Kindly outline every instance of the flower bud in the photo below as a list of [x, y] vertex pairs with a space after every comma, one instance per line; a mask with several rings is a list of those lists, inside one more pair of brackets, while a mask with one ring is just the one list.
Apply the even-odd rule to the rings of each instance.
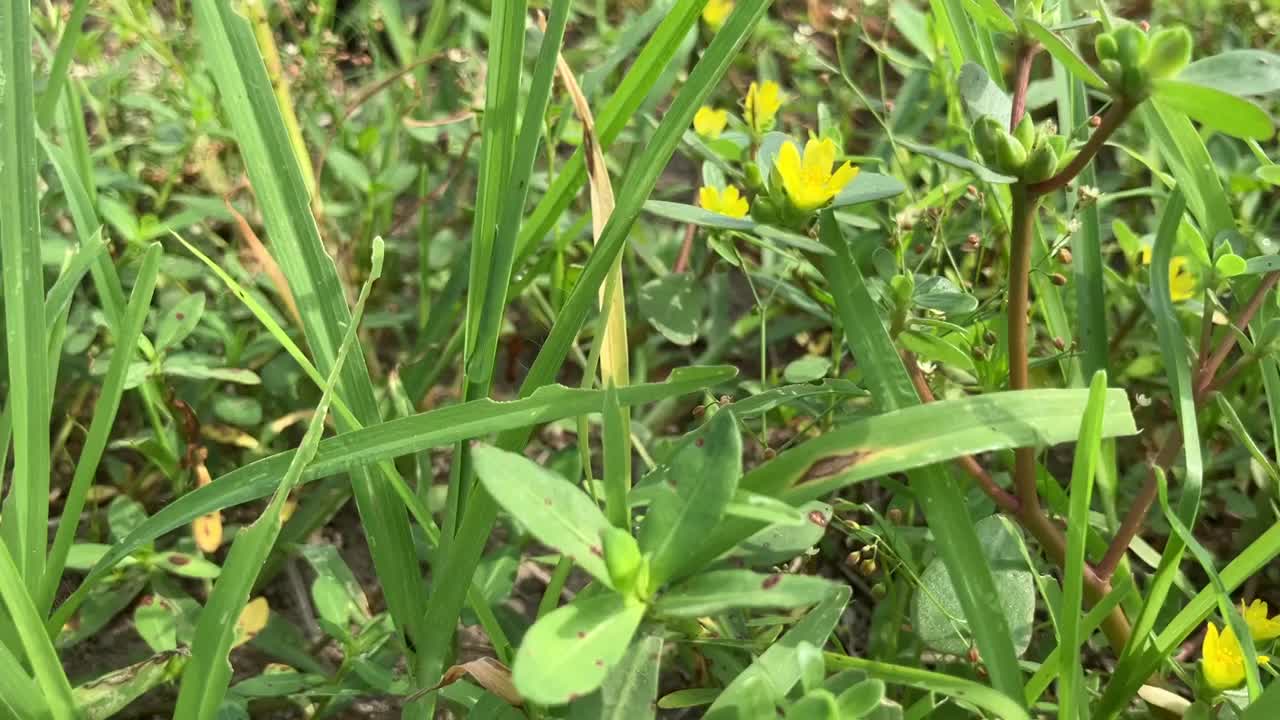
[[1014, 136], [1022, 145], [1028, 153], [1035, 147], [1037, 135], [1036, 129], [1032, 120], [1029, 114], [1024, 113], [1023, 117], [1013, 132]]
[[1057, 154], [1049, 144], [1045, 143], [1035, 149], [1031, 154], [1024, 169], [1023, 178], [1030, 182], [1039, 182], [1053, 176], [1058, 164]]
[[635, 581], [643, 561], [637, 542], [626, 530], [612, 526], [603, 533], [603, 549], [606, 566], [615, 585], [622, 592], [630, 591], [635, 585]]
[[973, 126], [973, 137], [975, 145], [986, 163], [991, 164], [996, 161], [998, 153], [998, 138], [1004, 131], [1000, 123], [995, 119], [989, 116], [983, 116]]
[[1149, 48], [1150, 39], [1139, 27], [1130, 23], [1126, 23], [1117, 27], [1113, 32], [1115, 36], [1118, 50], [1117, 59], [1126, 67], [1138, 66], [1145, 62]]
[[1109, 58], [1100, 61], [1098, 68], [1098, 72], [1111, 88], [1118, 91], [1122, 88], [1123, 74], [1123, 67], [1118, 60]]
[[1018, 174], [1026, 163], [1027, 159], [1027, 152], [1024, 146], [1011, 135], [1006, 132], [997, 137], [997, 164], [1000, 171], [1010, 174]]
[[1099, 60], [1114, 60], [1118, 59], [1118, 46], [1115, 36], [1109, 32], [1104, 32], [1098, 34], [1095, 38], [1095, 52]]
[[997, 344], [998, 340], [998, 336], [991, 330], [986, 330], [983, 335], [983, 339], [986, 344], [993, 346]]
[[865, 578], [875, 574], [878, 568], [876, 561], [872, 558], [865, 558], [859, 565], [859, 571]]
[[1145, 64], [1148, 75], [1153, 79], [1161, 79], [1173, 76], [1190, 62], [1192, 51], [1192, 38], [1190, 33], [1184, 26], [1160, 30], [1151, 37], [1151, 49]]
[[755, 162], [749, 161], [744, 165], [745, 181], [745, 185], [747, 189], [754, 193], [760, 193], [764, 188], [764, 179], [759, 167]]

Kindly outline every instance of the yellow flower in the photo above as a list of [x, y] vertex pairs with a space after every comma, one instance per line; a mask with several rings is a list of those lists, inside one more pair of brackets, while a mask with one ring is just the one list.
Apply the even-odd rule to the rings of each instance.
[[1175, 302], [1182, 302], [1194, 296], [1196, 289], [1196, 279], [1190, 270], [1187, 258], [1179, 256], [1174, 258], [1170, 263], [1169, 272], [1170, 289], [1171, 299]]
[[1255, 599], [1247, 608], [1241, 603], [1244, 618], [1249, 628], [1251, 636], [1256, 643], [1270, 641], [1280, 636], [1280, 615], [1268, 619], [1269, 606], [1265, 601]]
[[774, 123], [774, 119], [784, 100], [780, 87], [775, 81], [765, 81], [762, 85], [752, 82], [749, 87], [744, 104], [744, 117], [749, 127], [756, 133], [762, 133], [771, 129]]
[[743, 218], [748, 214], [749, 208], [748, 202], [740, 193], [737, 187], [730, 185], [722, 190], [709, 186], [702, 186], [699, 193], [700, 204], [703, 208], [711, 212], [735, 218]]
[[702, 13], [702, 21], [714, 32], [720, 29], [734, 8], [734, 4], [733, 0], [709, 0]]
[[[1214, 691], [1233, 689], [1245, 681], [1244, 653], [1233, 630], [1227, 625], [1220, 634], [1214, 622], [1209, 622], [1202, 646], [1202, 665], [1206, 681]], [[1261, 655], [1257, 657], [1260, 663], [1266, 663], [1269, 659]]]
[[718, 138], [726, 126], [728, 114], [726, 110], [721, 110], [708, 106], [701, 106], [695, 115], [694, 123], [695, 132], [700, 136], [710, 139]]
[[805, 145], [803, 159], [794, 141], [784, 143], [775, 159], [775, 167], [781, 177], [784, 189], [793, 206], [803, 212], [810, 212], [828, 204], [858, 173], [858, 169], [847, 161], [832, 173], [832, 167], [836, 159], [837, 147], [830, 138], [811, 138]]
[[[1196, 279], [1190, 268], [1190, 264], [1187, 258], [1183, 256], [1176, 256], [1171, 261], [1169, 269], [1170, 290], [1171, 298], [1174, 302], [1182, 302], [1193, 297], [1197, 288]], [[1144, 245], [1140, 251], [1140, 260], [1145, 265], [1150, 265], [1152, 258], [1152, 246]]]

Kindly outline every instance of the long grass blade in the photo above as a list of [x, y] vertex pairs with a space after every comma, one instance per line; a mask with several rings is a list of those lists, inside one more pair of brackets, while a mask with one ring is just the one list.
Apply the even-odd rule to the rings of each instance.
[[1073, 465], [1069, 491], [1069, 512], [1067, 526], [1067, 549], [1063, 564], [1064, 568], [1062, 610], [1059, 616], [1059, 656], [1061, 663], [1059, 693], [1059, 716], [1067, 720], [1081, 717], [1081, 659], [1078, 649], [1082, 641], [1081, 622], [1083, 614], [1083, 575], [1091, 498], [1096, 468], [1100, 458], [1107, 380], [1106, 372], [1098, 372], [1093, 376], [1087, 408], [1082, 418]]
[[51, 641], [41, 628], [41, 618], [30, 596], [27, 592], [17, 567], [9, 551], [0, 545], [0, 597], [7, 609], [34, 675], [36, 683], [49, 706], [52, 716], [58, 720], [73, 720], [77, 717], [71, 687]]
[[67, 556], [74, 541], [81, 513], [114, 424], [123, 394], [128, 369], [133, 360], [150, 305], [162, 254], [161, 246], [156, 242], [150, 246], [144, 255], [122, 323], [117, 329], [116, 346], [109, 364], [63, 508], [62, 515], [48, 559], [37, 607], [43, 614], [49, 609], [61, 580]]
[[[326, 374], [332, 369], [341, 339], [351, 320], [345, 292], [332, 259], [326, 252], [310, 209], [310, 197], [248, 21], [234, 12], [230, 4], [216, 0], [197, 0], [193, 5], [201, 47], [216, 84], [255, 192], [275, 255], [299, 307], [306, 337], [317, 367]], [[427, 641], [420, 605], [422, 577], [410, 533], [407, 512], [392, 486], [377, 480], [369, 468], [361, 468], [352, 473], [352, 486], [371, 550], [375, 567], [396, 626], [407, 633], [419, 648]], [[381, 417], [362, 352], [355, 352], [346, 364], [338, 385], [339, 393], [366, 427], [378, 423]], [[337, 425], [342, 432], [350, 428], [339, 416]]]
[[[522, 397], [553, 381], [590, 309], [598, 302], [597, 295], [652, 190], [702, 102], [721, 79], [752, 28], [770, 4], [770, 0], [749, 0], [739, 3], [690, 74], [687, 81], [668, 110], [648, 146], [648, 152], [635, 164], [618, 196], [617, 207], [571, 293], [520, 389]], [[427, 613], [427, 625], [436, 628], [453, 628], [464, 597], [457, 580], [472, 576], [497, 513], [497, 504], [480, 489], [471, 497], [452, 552], [443, 564]], [[419, 678], [429, 678], [441, 674], [452, 639], [450, 632], [438, 632], [419, 654]], [[526, 428], [509, 431], [499, 438], [498, 447], [515, 451], [524, 446], [530, 431]], [[702, 2], [678, 5], [673, 17], [693, 6], [701, 8]], [[419, 701], [429, 709], [435, 698], [431, 693]], [[525, 227], [532, 227], [532, 217]]]
[[50, 453], [49, 432], [51, 408], [45, 373], [48, 362], [36, 168], [37, 154], [32, 70], [30, 0], [0, 0], [0, 168], [4, 178], [0, 185], [0, 244], [9, 382], [9, 399], [14, 447], [11, 488], [3, 509], [3, 540], [8, 543], [19, 574], [32, 594], [37, 591], [43, 572], [47, 535]]
[[356, 345], [357, 327], [373, 284], [382, 275], [383, 245], [380, 238], [374, 239], [372, 268], [351, 313], [351, 321], [325, 384], [325, 388], [303, 438], [271, 500], [258, 519], [237, 534], [206, 605], [200, 614], [191, 650], [192, 657], [184, 672], [175, 709], [175, 716], [200, 720], [216, 718], [233, 671], [227, 659], [236, 634], [236, 618], [247, 603], [255, 581], [276, 542], [283, 524], [282, 511], [290, 493], [301, 480], [303, 471], [316, 455], [338, 379], [350, 350]]
[[[932, 464], [910, 473], [911, 487], [923, 507], [927, 522], [936, 537], [936, 546], [947, 567], [979, 651], [990, 672], [993, 687], [1021, 704], [1023, 685], [1010, 630], [1002, 612], [989, 563], [983, 553], [960, 489], [945, 467]], [[834, 215], [828, 210], [820, 216], [820, 239], [834, 254], [814, 257], [832, 292], [848, 346], [864, 370], [865, 379], [882, 412], [918, 405], [919, 399], [892, 342]]]

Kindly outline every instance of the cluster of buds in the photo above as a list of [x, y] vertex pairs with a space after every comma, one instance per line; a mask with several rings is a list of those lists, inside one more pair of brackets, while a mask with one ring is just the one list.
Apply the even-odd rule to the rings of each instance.
[[1161, 29], [1150, 36], [1139, 27], [1131, 23], [1122, 23], [1111, 31], [1101, 33], [1095, 37], [1095, 51], [1099, 62], [1098, 72], [1116, 95], [1134, 101], [1139, 101], [1148, 95], [1153, 82], [1173, 76], [1189, 63], [1192, 55], [1192, 37], [1185, 27]]
[[1056, 133], [1055, 129], [1047, 124], [1038, 128], [1028, 115], [1024, 115], [1012, 134], [1006, 130], [1000, 122], [993, 117], [985, 116], [976, 122], [973, 129], [973, 138], [977, 148], [987, 164], [1002, 173], [1015, 176], [1029, 183], [1041, 182], [1050, 178], [1074, 158], [1079, 150], [1068, 147], [1066, 138]]

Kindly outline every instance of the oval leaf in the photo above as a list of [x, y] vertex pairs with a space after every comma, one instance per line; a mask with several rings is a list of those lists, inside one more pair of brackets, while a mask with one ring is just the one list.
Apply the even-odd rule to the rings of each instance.
[[585, 494], [567, 480], [520, 455], [485, 445], [476, 445], [471, 450], [477, 477], [494, 499], [509, 513], [518, 520], [540, 541], [560, 551], [608, 587], [613, 586], [603, 558], [601, 535], [610, 525], [602, 512]]
[[697, 340], [705, 311], [706, 297], [704, 286], [693, 273], [673, 273], [651, 280], [640, 288], [638, 302], [640, 311], [653, 326], [667, 339], [676, 345], [689, 346]]
[[746, 570], [721, 570], [700, 574], [664, 593], [653, 605], [655, 612], [670, 617], [690, 618], [716, 614], [735, 608], [773, 608], [786, 609], [816, 604], [832, 593], [835, 586], [831, 581], [815, 576], [780, 574], [761, 574]]
[[1249, 49], [1226, 52], [1193, 62], [1183, 69], [1177, 80], [1215, 88], [1234, 95], [1261, 95], [1280, 91], [1280, 55], [1266, 51]]
[[514, 662], [513, 677], [517, 689], [525, 699], [544, 705], [559, 705], [591, 692], [599, 687], [612, 667], [623, 657], [646, 610], [646, 605], [612, 593], [587, 598], [581, 597], [539, 619], [524, 636]]
[[1164, 80], [1157, 83], [1155, 96], [1161, 104], [1180, 111], [1208, 127], [1236, 137], [1263, 140], [1269, 139], [1275, 131], [1270, 116], [1261, 108], [1249, 101], [1215, 88], [1182, 81]]

